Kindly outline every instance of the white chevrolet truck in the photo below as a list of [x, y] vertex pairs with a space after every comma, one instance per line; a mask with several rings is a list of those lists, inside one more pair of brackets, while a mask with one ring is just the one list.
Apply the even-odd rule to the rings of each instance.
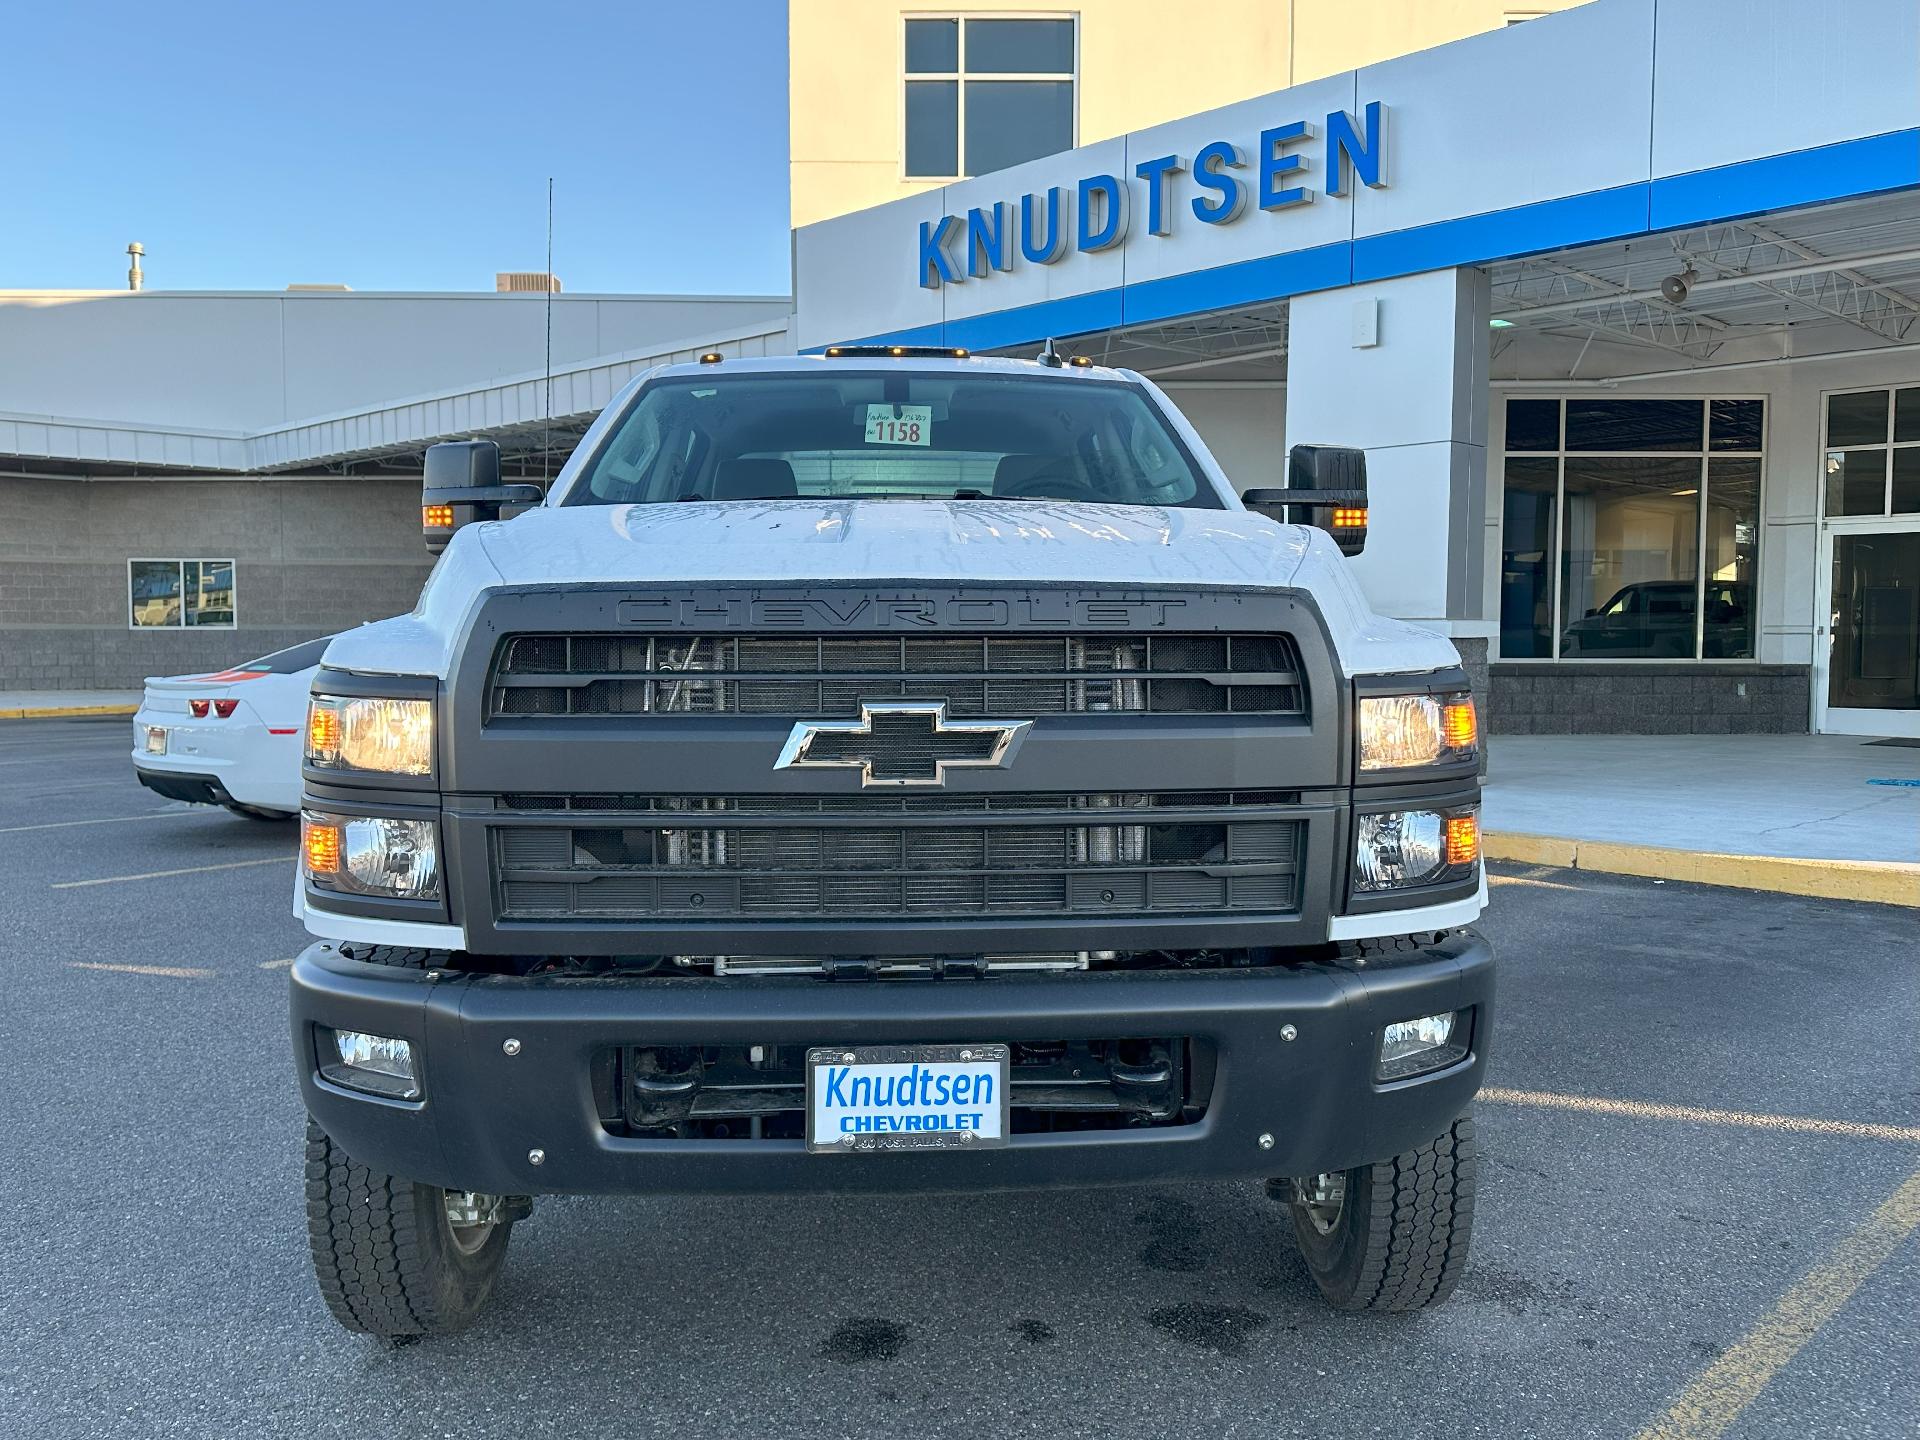
[[1365, 458], [1328, 447], [1295, 446], [1284, 488], [1237, 493], [1180, 412], [1142, 376], [1056, 355], [1032, 363], [897, 346], [657, 368], [613, 399], [550, 489], [501, 483], [497, 448], [469, 441], [428, 452], [422, 523], [439, 560], [415, 612], [336, 637], [314, 682], [305, 746], [298, 911], [315, 938], [291, 972], [292, 1040], [309, 1119], [305, 1192], [318, 1285], [341, 1324], [388, 1338], [452, 1330], [474, 1317], [539, 1194], [941, 1190], [1264, 1179], [1326, 1297], [1345, 1309], [1413, 1309], [1447, 1297], [1465, 1265], [1477, 1168], [1469, 1106], [1483, 1076], [1494, 994], [1477, 826], [1477, 724], [1466, 678], [1447, 640], [1371, 612], [1342, 558], [1365, 542]]

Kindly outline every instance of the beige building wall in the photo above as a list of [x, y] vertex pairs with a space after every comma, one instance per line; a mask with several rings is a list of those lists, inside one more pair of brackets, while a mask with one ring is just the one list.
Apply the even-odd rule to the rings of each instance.
[[945, 6], [914, 5], [898, 0], [789, 0], [790, 218], [794, 228], [933, 188], [940, 182], [904, 178], [904, 18], [1001, 13], [1078, 19], [1077, 143], [1086, 144], [1507, 24], [1509, 18], [1565, 9], [1586, 0], [1185, 0], [1084, 0], [1076, 7], [1049, 8], [1024, 0], [965, 0]]

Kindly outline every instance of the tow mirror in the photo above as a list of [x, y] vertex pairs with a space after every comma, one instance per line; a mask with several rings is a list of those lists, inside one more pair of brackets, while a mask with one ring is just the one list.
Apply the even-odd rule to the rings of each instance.
[[421, 510], [423, 539], [430, 554], [441, 554], [455, 529], [472, 522], [508, 518], [542, 502], [544, 497], [540, 486], [529, 483], [500, 483], [500, 449], [493, 441], [442, 442], [428, 448], [425, 459]]
[[1307, 524], [1328, 532], [1344, 555], [1358, 555], [1364, 550], [1368, 524], [1368, 497], [1365, 451], [1355, 448], [1320, 445], [1295, 445], [1290, 450], [1287, 488], [1250, 489], [1241, 497], [1248, 509], [1284, 523]]

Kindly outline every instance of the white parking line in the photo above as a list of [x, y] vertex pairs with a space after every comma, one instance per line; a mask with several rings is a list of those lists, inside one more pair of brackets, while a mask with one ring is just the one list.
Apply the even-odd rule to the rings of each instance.
[[158, 811], [129, 816], [50, 822], [28, 825], [0, 827], [0, 834], [19, 833], [82, 826], [125, 823], [133, 821], [183, 817], [196, 813], [188, 809]]
[[1558, 881], [1553, 881], [1518, 875], [1502, 875], [1489, 872], [1486, 877], [1490, 886], [1505, 886], [1514, 885], [1562, 890], [1578, 890], [1582, 887]]
[[295, 961], [293, 957], [273, 960], [259, 962], [258, 968], [265, 970], [270, 970], [290, 967]]
[[1812, 1134], [1827, 1134], [1854, 1138], [1920, 1144], [1920, 1128], [1819, 1118], [1738, 1111], [1560, 1093], [1528, 1091], [1490, 1086], [1481, 1089], [1480, 1097], [1493, 1103], [1564, 1110], [1639, 1119], [1657, 1119]]
[[263, 865], [288, 863], [295, 857], [283, 856], [181, 868], [127, 875], [55, 883], [49, 888], [60, 889], [80, 888], [107, 884], [227, 870]]
[[89, 962], [68, 962], [70, 968], [157, 976], [169, 978], [196, 979], [213, 978], [215, 971], [206, 968], [145, 965], [127, 963]]

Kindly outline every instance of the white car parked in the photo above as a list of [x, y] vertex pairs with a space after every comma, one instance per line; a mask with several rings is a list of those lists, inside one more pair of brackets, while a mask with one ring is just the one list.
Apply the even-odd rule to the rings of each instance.
[[211, 674], [147, 678], [142, 705], [133, 720], [133, 766], [139, 783], [167, 798], [224, 806], [237, 814], [260, 820], [289, 820], [299, 813], [301, 789], [301, 736], [311, 684], [329, 635]]

